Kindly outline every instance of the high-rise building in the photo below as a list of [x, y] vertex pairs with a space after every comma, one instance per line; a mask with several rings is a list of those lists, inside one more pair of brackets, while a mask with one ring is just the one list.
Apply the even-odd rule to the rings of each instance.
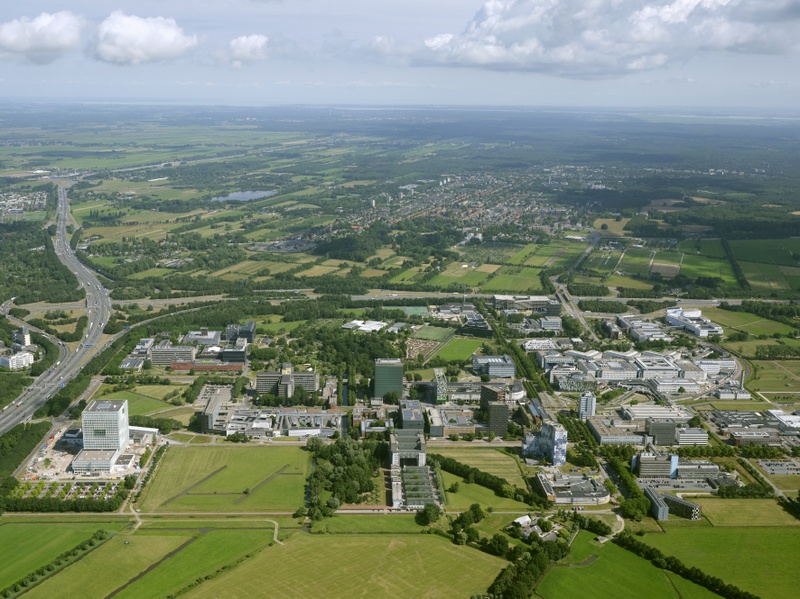
[[653, 437], [653, 442], [655, 445], [666, 446], [674, 445], [676, 441], [676, 434], [677, 424], [674, 419], [664, 418], [651, 418], [647, 420], [647, 433]]
[[487, 427], [489, 431], [500, 437], [504, 436], [508, 431], [508, 426], [510, 417], [509, 406], [505, 402], [499, 401], [490, 401], [487, 406]]
[[82, 413], [83, 447], [87, 450], [123, 451], [128, 444], [129, 440], [128, 405], [127, 400], [92, 400]]
[[398, 398], [402, 397], [403, 391], [403, 361], [400, 359], [375, 359], [374, 387], [374, 398], [384, 398], [387, 393], [394, 392], [398, 394]]
[[448, 399], [448, 394], [447, 381], [444, 369], [438, 368], [433, 369], [434, 377], [434, 382], [436, 394], [436, 403], [446, 403]]
[[589, 417], [595, 416], [596, 408], [596, 395], [590, 391], [584, 391], [579, 398], [579, 404], [578, 415], [579, 419], [583, 420]]
[[256, 381], [256, 390], [258, 394], [269, 393], [285, 398], [291, 397], [297, 387], [303, 388], [306, 392], [310, 394], [319, 390], [319, 374], [312, 370], [306, 371], [295, 372], [292, 364], [287, 362], [283, 364], [280, 372], [262, 372], [258, 373]]
[[566, 464], [567, 442], [567, 430], [559, 423], [544, 420], [540, 433], [527, 434], [524, 439], [522, 449], [524, 455], [536, 455], [543, 456], [550, 460], [554, 466], [562, 466]]

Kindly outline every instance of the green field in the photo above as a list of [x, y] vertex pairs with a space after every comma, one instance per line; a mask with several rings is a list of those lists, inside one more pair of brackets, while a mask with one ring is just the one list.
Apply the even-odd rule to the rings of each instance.
[[762, 335], [772, 335], [776, 333], [783, 335], [787, 335], [793, 333], [796, 329], [788, 325], [761, 317], [747, 312], [736, 312], [715, 308], [703, 308], [703, 315], [726, 328], [730, 328], [745, 332], [755, 336]]
[[424, 529], [415, 522], [415, 516], [410, 514], [398, 514], [394, 515], [337, 515], [312, 524], [312, 533], [392, 533], [397, 534], [408, 533], [419, 533]]
[[532, 509], [527, 504], [510, 499], [497, 496], [494, 492], [480, 485], [467, 483], [460, 477], [443, 471], [442, 475], [445, 489], [449, 488], [453, 483], [458, 482], [459, 486], [457, 493], [446, 492], [447, 502], [446, 508], [448, 512], [460, 512], [468, 509], [472, 504], [477, 503], [486, 508], [490, 507], [496, 511], [510, 512], [522, 514], [527, 513]]
[[454, 329], [441, 327], [428, 326], [424, 326], [413, 333], [412, 338], [425, 340], [442, 341], [444, 340], [454, 332]]
[[684, 252], [688, 255], [698, 255], [720, 259], [726, 259], [726, 254], [720, 239], [703, 239], [699, 240], [687, 240], [680, 243], [679, 246], [680, 251]]
[[[744, 526], [763, 527], [800, 527], [800, 521], [794, 518], [786, 512], [773, 500], [769, 499], [757, 500], [753, 499], [743, 500], [736, 500], [699, 497], [691, 500], [702, 507], [703, 515], [713, 525], [719, 527], [740, 527]], [[800, 537], [800, 528], [796, 532]]]
[[729, 243], [737, 261], [747, 261], [775, 265], [800, 266], [800, 239], [796, 238], [784, 239], [738, 240], [731, 240]]
[[719, 577], [726, 582], [765, 598], [776, 599], [796, 597], [797, 557], [800, 553], [800, 536], [796, 527], [723, 527], [702, 527], [669, 529], [666, 534], [648, 534], [644, 540], [665, 553], [681, 559], [684, 563], [698, 568], [710, 575]]
[[616, 267], [622, 252], [618, 250], [597, 250], [588, 257], [582, 265], [582, 268], [600, 273], [611, 273]]
[[618, 270], [620, 270], [628, 274], [639, 275], [647, 275], [649, 272], [650, 258], [652, 253], [651, 250], [638, 248], [628, 248], [625, 252]]
[[480, 445], [474, 449], [457, 447], [450, 448], [446, 447], [437, 447], [431, 451], [456, 460], [485, 472], [504, 478], [510, 483], [524, 489], [526, 485], [515, 458], [499, 450], [488, 447], [481, 447]]
[[[772, 361], [754, 360], [753, 364], [757, 371], [748, 381], [747, 386], [749, 390], [769, 393], [779, 393], [783, 392], [794, 393], [800, 392], [800, 360]], [[800, 400], [800, 394], [798, 394], [798, 400]]]
[[[536, 589], [536, 594], [544, 599], [556, 599], [587, 596], [613, 599], [639, 597], [673, 599], [689, 598], [710, 599], [718, 595], [681, 578], [680, 590], [673, 583], [673, 579], [666, 571], [658, 569], [649, 562], [611, 543], [601, 544], [593, 540], [593, 535], [583, 530], [573, 544], [574, 555], [569, 556], [565, 565], [551, 568]], [[577, 563], [573, 560], [575, 556], [585, 557], [585, 561]]]
[[465, 597], [484, 592], [500, 570], [507, 565], [506, 561], [468, 547], [459, 547], [436, 535], [295, 535], [283, 544], [263, 551], [237, 568], [203, 584], [185, 596], [191, 599], [208, 598], [218, 599], [263, 596], [267, 588], [270, 596], [288, 599], [313, 597], [340, 598], [438, 598]]
[[468, 360], [472, 355], [476, 351], [482, 346], [482, 341], [475, 339], [453, 338], [435, 355], [449, 361], [461, 361]]
[[142, 501], [141, 511], [195, 512], [212, 511], [248, 511], [293, 510], [303, 503], [305, 483], [309, 465], [309, 454], [298, 447], [279, 446], [271, 447], [202, 447], [180, 446], [169, 449]]
[[47, 522], [15, 522], [3, 521], [0, 525], [0, 546], [2, 550], [3, 560], [0, 569], [0, 590], [54, 560], [58, 555], [73, 548], [89, 538], [99, 529], [118, 530], [125, 523], [93, 522], [59, 522], [57, 526]]
[[541, 283], [539, 279], [540, 269], [526, 267], [512, 266], [504, 266], [498, 270], [496, 275], [485, 283], [480, 290], [484, 293], [502, 292], [515, 293], [527, 293], [530, 289], [531, 293], [541, 291]]
[[736, 279], [729, 261], [726, 259], [719, 259], [710, 257], [685, 254], [681, 267], [680, 273], [690, 278], [705, 277], [711, 277], [720, 278], [724, 280], [726, 284], [736, 287], [737, 285]]

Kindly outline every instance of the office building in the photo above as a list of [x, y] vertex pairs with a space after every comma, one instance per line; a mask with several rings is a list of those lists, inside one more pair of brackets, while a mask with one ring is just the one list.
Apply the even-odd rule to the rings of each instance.
[[488, 404], [492, 402], [500, 402], [507, 403], [507, 394], [505, 388], [501, 387], [486, 385], [482, 385], [480, 392], [480, 404], [482, 410], [488, 410]]
[[104, 400], [92, 400], [84, 410], [81, 417], [81, 425], [83, 433], [83, 449], [72, 462], [73, 471], [77, 474], [100, 473], [106, 473], [110, 472], [116, 460], [129, 443], [128, 403], [125, 399], [120, 401]]
[[503, 436], [507, 433], [510, 416], [509, 406], [504, 402], [497, 401], [495, 402], [488, 402], [487, 409], [487, 427], [489, 432], [494, 434], [499, 437]]
[[13, 341], [18, 344], [24, 346], [28, 346], [32, 344], [30, 330], [24, 326], [19, 329], [14, 331], [12, 337]]
[[684, 499], [680, 497], [667, 494], [663, 494], [662, 498], [669, 508], [670, 512], [687, 519], [694, 520], [700, 520], [702, 514], [702, 510], [701, 506], [697, 504]]
[[633, 457], [632, 469], [638, 468], [639, 478], [651, 478], [672, 479], [677, 477], [678, 471], [679, 457], [676, 455], [665, 455], [646, 452], [643, 452]]
[[193, 346], [173, 346], [170, 341], [165, 340], [150, 348], [150, 358], [153, 365], [164, 366], [170, 366], [172, 362], [189, 362], [194, 361], [196, 354], [196, 348]]
[[481, 374], [487, 374], [493, 378], [514, 378], [516, 374], [516, 365], [510, 355], [494, 356], [479, 355], [472, 358], [472, 367], [475, 372]]
[[189, 331], [182, 340], [183, 345], [219, 346], [221, 342], [221, 331], [211, 331], [206, 327], [204, 327], [199, 330], [193, 331]]
[[246, 362], [248, 343], [246, 338], [242, 337], [238, 337], [235, 341], [228, 343], [222, 350], [219, 355], [222, 360], [227, 362], [242, 363]]
[[310, 394], [319, 390], [319, 374], [312, 370], [295, 372], [292, 364], [287, 362], [283, 364], [280, 372], [262, 372], [258, 373], [256, 381], [256, 389], [257, 393], [262, 394], [268, 393], [283, 398], [290, 398], [294, 393], [296, 388], [300, 387]]
[[401, 429], [423, 431], [424, 429], [424, 416], [421, 407], [420, 402], [415, 400], [403, 401], [401, 404]]
[[374, 397], [378, 399], [384, 398], [386, 394], [392, 392], [397, 393], [398, 397], [402, 397], [403, 391], [403, 360], [394, 358], [392, 359], [375, 359], [374, 389]]
[[436, 404], [446, 403], [448, 399], [448, 394], [447, 381], [444, 369], [438, 368], [433, 369], [436, 400]]
[[26, 368], [30, 366], [34, 363], [34, 356], [31, 352], [23, 351], [10, 356], [0, 356], [0, 367], [12, 370], [17, 370]]
[[567, 430], [559, 423], [548, 421], [543, 421], [540, 432], [526, 435], [523, 441], [522, 452], [524, 456], [533, 455], [545, 456], [554, 466], [562, 466], [566, 464], [567, 442]]
[[667, 308], [665, 318], [668, 324], [685, 330], [699, 337], [703, 338], [716, 335], [721, 336], [724, 334], [723, 328], [719, 325], [702, 316], [701, 310], [697, 309], [685, 309], [684, 308]]
[[596, 408], [596, 395], [590, 391], [585, 391], [579, 396], [578, 407], [578, 415], [579, 419], [584, 420], [589, 417], [595, 416]]
[[647, 420], [647, 432], [653, 439], [654, 445], [667, 446], [674, 445], [676, 440], [677, 423], [674, 419], [668, 418], [651, 418]]
[[224, 433], [226, 422], [219, 423], [223, 405], [231, 401], [232, 395], [232, 387], [228, 385], [206, 385], [202, 389], [195, 403], [195, 404], [204, 406], [201, 416], [201, 428], [203, 433], [213, 433], [215, 432]]
[[701, 428], [681, 428], [683, 429], [678, 429], [676, 438], [678, 445], [685, 446], [704, 446], [708, 445], [708, 432]]
[[243, 338], [249, 343], [254, 343], [256, 338], [256, 322], [251, 320], [239, 329], [237, 338]]
[[552, 316], [557, 316], [561, 314], [561, 303], [546, 296], [525, 296], [503, 295], [495, 295], [493, 298], [493, 305], [496, 310], [508, 309], [525, 310], [529, 310], [534, 313]]
[[651, 515], [657, 520], [668, 520], [669, 508], [664, 499], [654, 488], [646, 484], [642, 489], [645, 495], [651, 501]]

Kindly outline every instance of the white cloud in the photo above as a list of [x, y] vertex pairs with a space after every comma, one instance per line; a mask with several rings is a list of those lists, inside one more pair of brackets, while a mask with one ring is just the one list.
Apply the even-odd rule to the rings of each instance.
[[162, 17], [146, 18], [125, 14], [120, 11], [115, 11], [101, 23], [98, 29], [95, 54], [100, 60], [117, 65], [131, 65], [170, 60], [184, 55], [197, 45], [197, 37], [193, 35], [186, 35], [173, 18]]
[[83, 26], [82, 18], [66, 10], [52, 14], [45, 12], [32, 19], [24, 17], [7, 22], [0, 25], [0, 55], [23, 57], [32, 62], [42, 64], [51, 62], [66, 53], [80, 46]]
[[269, 40], [267, 36], [258, 34], [252, 34], [238, 37], [230, 41], [229, 46], [231, 65], [235, 68], [241, 68], [245, 63], [265, 60], [267, 57], [268, 44]]
[[483, 5], [461, 34], [443, 33], [425, 39], [416, 56], [417, 63], [463, 66], [499, 70], [541, 72], [576, 78], [591, 78], [617, 76], [632, 72], [659, 68], [674, 62], [684, 61], [702, 52], [788, 53], [797, 50], [799, 11], [789, 9], [796, 4], [795, 0], [772, 1], [770, 14], [783, 14], [783, 20], [755, 15], [744, 0], [653, 0], [644, 4], [639, 0], [485, 0]]

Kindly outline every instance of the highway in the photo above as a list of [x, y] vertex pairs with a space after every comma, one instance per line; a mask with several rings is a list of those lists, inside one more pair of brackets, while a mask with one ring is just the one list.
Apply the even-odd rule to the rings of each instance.
[[[69, 351], [65, 343], [51, 337], [54, 342], [58, 343], [61, 350], [61, 356], [56, 365], [42, 375], [11, 404], [5, 407], [0, 415], [0, 434], [3, 434], [18, 424], [26, 420], [64, 385], [78, 374], [81, 370], [101, 349], [100, 344], [104, 327], [112, 313], [111, 298], [93, 272], [79, 261], [70, 247], [66, 228], [69, 215], [67, 188], [61, 184], [58, 189], [57, 228], [55, 248], [59, 260], [73, 272], [86, 293], [86, 312], [88, 323], [85, 335], [74, 351]], [[22, 325], [21, 321], [10, 319], [16, 324]], [[8, 302], [2, 306], [7, 310]]]

